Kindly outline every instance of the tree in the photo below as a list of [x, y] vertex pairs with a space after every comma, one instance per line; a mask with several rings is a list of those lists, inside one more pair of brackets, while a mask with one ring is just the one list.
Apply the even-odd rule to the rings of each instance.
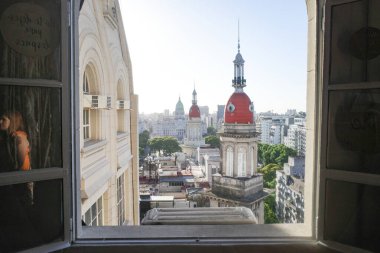
[[213, 127], [208, 127], [207, 130], [207, 136], [216, 136], [217, 130]]
[[148, 144], [153, 151], [159, 151], [157, 152], [162, 153], [165, 155], [169, 155], [176, 152], [182, 151], [181, 147], [180, 147], [177, 139], [173, 137], [156, 137], [154, 138], [149, 140]]
[[164, 137], [163, 144], [164, 145], [163, 149], [164, 155], [171, 155], [173, 153], [182, 151], [181, 147], [180, 147], [177, 139], [173, 137]]
[[145, 130], [143, 132], [139, 134], [139, 152], [140, 156], [145, 156], [145, 150], [147, 146], [148, 148], [148, 143], [150, 136], [150, 135], [149, 131]]
[[205, 139], [205, 143], [207, 144], [211, 144], [209, 145], [213, 148], [219, 148], [220, 146], [220, 140], [217, 136], [211, 135], [210, 136], [206, 136]]
[[288, 147], [283, 144], [274, 144], [276, 145], [265, 144], [259, 143], [258, 150], [258, 159], [259, 163], [263, 164], [263, 166], [273, 163], [280, 165], [282, 167], [284, 163], [288, 161], [288, 157], [291, 156], [296, 156], [297, 152], [293, 149]]
[[275, 198], [274, 194], [270, 194], [264, 201], [264, 223], [267, 224], [279, 223], [279, 221], [276, 215], [276, 207]]
[[263, 174], [264, 187], [267, 188], [271, 188], [271, 189], [275, 188], [276, 182], [276, 171], [283, 169], [277, 164], [272, 164], [274, 163], [270, 164], [269, 164], [258, 170], [259, 172]]

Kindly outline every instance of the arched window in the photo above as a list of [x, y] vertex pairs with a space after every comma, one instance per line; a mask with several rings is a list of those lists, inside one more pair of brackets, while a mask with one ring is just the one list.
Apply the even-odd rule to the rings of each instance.
[[226, 176], [231, 176], [232, 178], [233, 174], [233, 162], [234, 164], [233, 157], [233, 148], [230, 146], [228, 146], [227, 149], [226, 154], [227, 152], [226, 161]]
[[246, 157], [247, 153], [245, 148], [241, 147], [239, 147], [238, 150], [238, 177], [245, 177], [247, 176], [246, 161]]
[[83, 140], [86, 141], [93, 139], [97, 139], [99, 135], [96, 129], [100, 129], [98, 120], [100, 112], [92, 107], [92, 102], [93, 104], [95, 98], [98, 93], [98, 89], [95, 72], [94, 68], [89, 63], [85, 69], [83, 76], [82, 90], [83, 92], [83, 101], [90, 101], [91, 106], [83, 105], [82, 118], [82, 132]]
[[120, 133], [124, 132], [126, 131], [125, 126], [125, 111], [124, 107], [126, 106], [125, 102], [123, 85], [121, 80], [119, 80], [117, 86], [117, 101], [118, 105], [117, 114], [117, 132]]

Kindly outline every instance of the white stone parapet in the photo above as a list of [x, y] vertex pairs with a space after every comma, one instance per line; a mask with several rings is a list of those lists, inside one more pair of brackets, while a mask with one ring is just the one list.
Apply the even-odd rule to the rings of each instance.
[[141, 223], [143, 225], [179, 225], [177, 224], [186, 225], [203, 225], [226, 224], [257, 224], [257, 220], [254, 215], [252, 211], [248, 208], [244, 207], [219, 207], [214, 208], [155, 208], [148, 211], [146, 215], [143, 219]]

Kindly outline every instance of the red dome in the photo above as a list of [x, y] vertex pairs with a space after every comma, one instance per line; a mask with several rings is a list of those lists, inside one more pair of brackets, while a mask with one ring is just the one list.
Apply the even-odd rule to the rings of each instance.
[[238, 124], [252, 124], [254, 123], [253, 114], [253, 106], [249, 97], [243, 92], [236, 92], [234, 93], [233, 93], [228, 101], [227, 105], [225, 106], [225, 110], [224, 119], [225, 123]]
[[200, 118], [200, 111], [198, 106], [199, 105], [193, 104], [190, 109], [189, 112], [189, 116], [190, 120], [192, 118]]

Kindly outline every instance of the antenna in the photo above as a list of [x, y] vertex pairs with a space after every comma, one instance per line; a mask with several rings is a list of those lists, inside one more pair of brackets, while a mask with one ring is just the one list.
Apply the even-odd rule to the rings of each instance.
[[240, 29], [239, 18], [238, 21], [238, 51], [240, 54]]

